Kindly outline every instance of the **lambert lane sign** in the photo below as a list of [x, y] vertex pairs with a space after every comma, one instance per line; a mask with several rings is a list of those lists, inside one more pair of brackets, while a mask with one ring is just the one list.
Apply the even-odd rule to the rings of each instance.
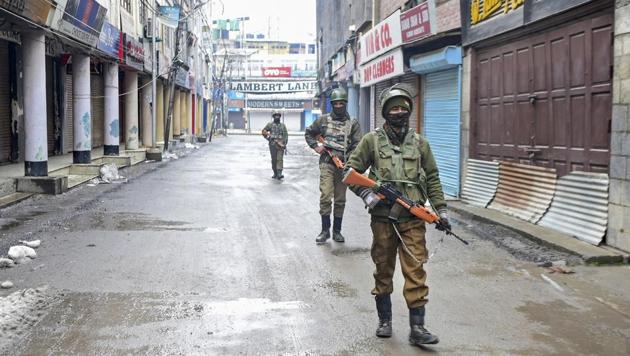
[[316, 81], [246, 81], [237, 81], [231, 83], [231, 90], [244, 93], [273, 94], [279, 93], [302, 92], [316, 91], [318, 87]]

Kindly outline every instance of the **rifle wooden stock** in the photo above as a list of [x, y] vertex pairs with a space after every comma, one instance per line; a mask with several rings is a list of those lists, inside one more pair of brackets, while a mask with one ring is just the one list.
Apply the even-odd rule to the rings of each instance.
[[[327, 147], [323, 146], [325, 150], [331, 158], [334, 164], [338, 169], [342, 169], [344, 168], [344, 164], [337, 156], [333, 155], [331, 151]], [[325, 140], [321, 135], [317, 135], [317, 139], [320, 143], [325, 144]]]
[[[413, 215], [429, 223], [435, 223], [439, 220], [439, 216], [423, 206], [413, 204], [406, 201], [403, 196], [401, 196], [396, 198], [395, 203], [399, 204], [406, 209]], [[385, 195], [381, 194], [377, 189], [378, 185], [375, 181], [357, 172], [353, 169], [349, 169], [343, 178], [343, 182], [348, 185], [355, 185], [376, 190], [376, 192], [381, 200], [385, 199]]]

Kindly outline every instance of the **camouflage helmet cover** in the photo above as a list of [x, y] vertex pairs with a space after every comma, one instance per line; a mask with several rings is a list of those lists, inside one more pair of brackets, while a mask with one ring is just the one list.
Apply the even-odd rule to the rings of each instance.
[[337, 88], [332, 90], [330, 97], [330, 101], [333, 102], [338, 101], [342, 101], [347, 102], [348, 100], [346, 91], [342, 88]]
[[272, 114], [271, 116], [273, 117], [277, 116], [281, 117], [282, 115], [280, 111], [278, 110], [274, 110], [273, 109]]
[[380, 96], [380, 101], [383, 118], [387, 116], [387, 113], [385, 112], [386, 104], [390, 99], [402, 97], [408, 102], [410, 113], [413, 109], [413, 100], [411, 95], [407, 89], [397, 86], [397, 84], [383, 91]]

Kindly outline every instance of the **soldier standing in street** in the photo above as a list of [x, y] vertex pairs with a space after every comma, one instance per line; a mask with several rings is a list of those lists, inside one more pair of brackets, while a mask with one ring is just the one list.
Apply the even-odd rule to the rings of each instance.
[[272, 169], [274, 174], [272, 178], [280, 180], [284, 179], [283, 170], [283, 158], [287, 143], [288, 143], [288, 133], [285, 124], [281, 122], [281, 113], [274, 110], [272, 114], [273, 121], [268, 123], [262, 130], [261, 135], [269, 141], [269, 146], [271, 157]]
[[[317, 244], [325, 243], [330, 237], [331, 220], [329, 215], [333, 214], [333, 240], [337, 242], [344, 242], [345, 238], [341, 233], [342, 221], [346, 199], [346, 186], [342, 181], [342, 170], [336, 167], [327, 151], [340, 158], [344, 162], [357, 145], [361, 137], [360, 125], [356, 119], [351, 119], [346, 110], [347, 104], [347, 93], [341, 87], [332, 91], [330, 99], [333, 111], [330, 115], [323, 115], [312, 123], [305, 131], [305, 138], [308, 145], [320, 155], [319, 165], [320, 171], [320, 212], [322, 229], [316, 240]], [[331, 205], [334, 199], [334, 213]]]
[[[425, 236], [426, 229], [425, 222], [413, 216], [406, 210], [401, 210], [397, 204], [391, 205], [379, 200], [374, 191], [368, 188], [351, 186], [352, 191], [363, 199], [369, 209], [373, 239], [371, 255], [376, 268], [374, 274], [375, 286], [372, 292], [375, 297], [379, 321], [376, 333], [377, 337], [390, 337], [392, 333], [392, 316], [390, 295], [393, 291], [392, 277], [395, 269], [397, 250], [399, 255], [402, 272], [405, 280], [403, 294], [409, 309], [410, 329], [409, 342], [415, 345], [439, 343], [438, 337], [430, 333], [424, 326], [428, 289], [426, 285], [426, 273], [422, 266], [428, 259]], [[348, 160], [345, 168], [352, 168], [361, 174], [370, 168], [369, 177], [379, 183], [392, 185], [410, 199], [422, 205], [429, 199], [440, 217], [440, 226], [450, 229], [445, 202], [439, 177], [438, 169], [427, 139], [409, 129], [409, 119], [413, 106], [413, 101], [409, 92], [399, 87], [394, 86], [381, 94], [382, 114], [385, 120], [384, 126], [364, 136]]]

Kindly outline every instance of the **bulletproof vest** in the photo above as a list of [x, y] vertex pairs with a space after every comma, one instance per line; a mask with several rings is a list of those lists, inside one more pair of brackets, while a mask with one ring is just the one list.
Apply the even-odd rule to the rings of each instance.
[[408, 198], [421, 204], [425, 203], [426, 181], [426, 174], [421, 165], [420, 140], [419, 135], [411, 131], [406, 135], [402, 145], [398, 146], [392, 144], [384, 130], [378, 128], [373, 136], [374, 142], [374, 163], [371, 169], [371, 174], [380, 181], [386, 183], [391, 183]]
[[281, 139], [283, 138], [283, 134], [282, 123], [277, 123], [271, 122], [270, 131], [270, 138], [273, 139]]
[[343, 152], [340, 152], [345, 155], [351, 139], [350, 135], [352, 127], [352, 120], [348, 119], [342, 120], [334, 120], [331, 116], [327, 116], [326, 125], [325, 131], [323, 135], [325, 140], [343, 147]]

